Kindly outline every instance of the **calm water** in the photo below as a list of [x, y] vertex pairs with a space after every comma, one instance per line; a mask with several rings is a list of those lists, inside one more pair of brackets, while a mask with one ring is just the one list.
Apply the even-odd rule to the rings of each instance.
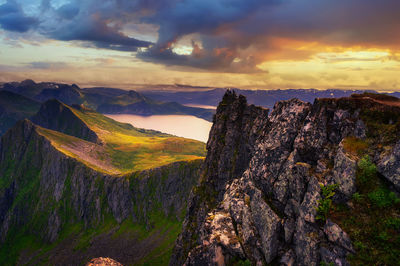
[[194, 116], [184, 115], [163, 115], [143, 116], [124, 114], [118, 114], [114, 115], [105, 115], [119, 122], [129, 123], [136, 127], [155, 130], [174, 135], [178, 136], [197, 140], [207, 142], [210, 129], [211, 129], [212, 123]]

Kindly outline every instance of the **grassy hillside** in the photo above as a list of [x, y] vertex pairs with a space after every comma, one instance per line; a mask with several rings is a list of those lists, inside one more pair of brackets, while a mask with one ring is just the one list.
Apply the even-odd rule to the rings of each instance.
[[[101, 256], [112, 257], [126, 265], [164, 265], [168, 262], [174, 242], [180, 230], [182, 219], [185, 214], [187, 200], [191, 188], [198, 181], [202, 160], [170, 164], [159, 168], [135, 172], [121, 176], [110, 176], [87, 167], [54, 149], [42, 134], [48, 134], [58, 145], [79, 139], [40, 128], [26, 120], [21, 121], [0, 139], [0, 225], [0, 265], [85, 265], [91, 258]], [[79, 147], [83, 143], [74, 143]]]
[[30, 117], [38, 111], [40, 107], [40, 103], [20, 95], [7, 91], [0, 91], [0, 136], [4, 134], [6, 130], [7, 130], [14, 125], [16, 121], [26, 118]]
[[58, 149], [68, 155], [75, 158], [93, 168], [107, 173], [120, 174], [157, 167], [178, 161], [192, 160], [203, 158], [206, 152], [204, 143], [194, 140], [182, 138], [150, 130], [139, 129], [127, 124], [118, 122], [104, 116], [92, 110], [77, 106], [73, 107], [64, 105], [68, 108], [92, 130], [94, 131], [101, 140], [102, 144], [98, 144], [91, 142], [55, 131], [43, 128], [38, 129], [39, 133], [51, 140], [52, 144]]

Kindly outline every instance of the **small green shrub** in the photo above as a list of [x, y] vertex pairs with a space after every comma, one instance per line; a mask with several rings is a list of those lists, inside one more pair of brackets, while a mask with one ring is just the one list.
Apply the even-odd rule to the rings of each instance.
[[354, 245], [357, 251], [358, 250], [363, 250], [367, 248], [367, 246], [363, 243], [360, 241], [356, 241], [355, 240]]
[[329, 262], [321, 261], [320, 264], [320, 266], [333, 266], [336, 265], [332, 262]]
[[385, 223], [386, 227], [391, 228], [396, 230], [400, 230], [400, 218], [394, 217], [388, 217], [390, 218], [386, 219], [384, 223]]
[[367, 155], [366, 155], [358, 162], [358, 166], [360, 171], [358, 176], [361, 183], [365, 184], [375, 176], [377, 172], [377, 169], [375, 165], [371, 160], [371, 158]]
[[387, 241], [389, 238], [389, 234], [388, 236], [387, 232], [382, 232], [378, 235], [378, 239], [383, 241]]
[[250, 260], [246, 259], [245, 261], [239, 261], [237, 265], [240, 266], [251, 266], [252, 265]]
[[368, 193], [368, 197], [371, 202], [375, 205], [381, 208], [391, 206], [392, 204], [396, 204], [400, 202], [400, 200], [396, 195], [394, 192], [391, 192], [387, 189], [382, 188], [378, 188], [372, 192]]
[[317, 215], [316, 219], [319, 220], [326, 221], [328, 215], [332, 205], [332, 198], [335, 194], [334, 190], [339, 186], [336, 184], [329, 185], [325, 186], [321, 184], [320, 186], [321, 188], [321, 196], [322, 198], [318, 201], [318, 205], [316, 209], [317, 211]]
[[363, 195], [362, 195], [358, 192], [354, 193], [352, 196], [353, 200], [355, 200], [357, 202], [361, 202], [363, 198]]

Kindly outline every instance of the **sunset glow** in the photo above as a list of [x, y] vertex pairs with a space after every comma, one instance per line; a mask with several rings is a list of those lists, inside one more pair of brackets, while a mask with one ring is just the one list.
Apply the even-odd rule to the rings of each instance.
[[359, 0], [348, 2], [306, 0], [302, 1], [229, 1], [225, 0], [215, 1], [119, 1], [107, 0], [98, 5], [98, 1], [30, 0], [2, 0], [0, 4], [0, 82], [20, 80], [30, 78], [39, 81], [53, 81], [76, 83], [81, 86], [111, 86], [130, 88], [138, 84], [172, 84], [177, 83], [206, 86], [224, 86], [257, 89], [296, 88], [367, 88], [392, 91], [400, 89], [400, 18], [398, 14], [400, 7], [399, 1], [363, 1]]

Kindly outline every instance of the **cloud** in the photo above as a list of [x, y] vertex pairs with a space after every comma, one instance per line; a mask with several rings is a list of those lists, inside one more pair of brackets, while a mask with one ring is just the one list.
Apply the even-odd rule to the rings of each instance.
[[[67, 4], [66, 4], [57, 9], [56, 11], [58, 15], [65, 19], [71, 19], [78, 15], [80, 10], [79, 8], [80, 7], [73, 4], [69, 3]], [[50, 7], [49, 5], [46, 6]]]
[[54, 39], [66, 41], [85, 41], [89, 42], [98, 48], [110, 49], [124, 51], [136, 51], [140, 47], [148, 47], [153, 43], [129, 37], [119, 31], [117, 27], [112, 27], [107, 25], [107, 21], [103, 20], [100, 15], [94, 14], [80, 19], [79, 24], [74, 21], [68, 23], [62, 27], [56, 29], [48, 32], [46, 34]]
[[26, 16], [19, 4], [14, 0], [9, 0], [4, 4], [0, 6], [0, 25], [4, 30], [18, 32], [22, 32], [20, 33], [26, 32], [32, 28], [38, 25], [38, 20], [32, 17]]
[[[8, 0], [0, 8], [0, 26], [7, 31], [25, 32], [31, 30], [47, 38], [72, 42], [89, 47], [133, 52], [137, 51], [137, 58], [147, 62], [189, 69], [195, 68], [213, 72], [256, 73], [262, 71], [257, 67], [265, 61], [282, 59], [302, 60], [311, 58], [322, 50], [354, 48], [360, 49], [377, 47], [399, 52], [400, 33], [400, 0], [356, 0], [348, 1], [326, 0], [264, 0], [121, 0], [71, 0], [67, 1], [49, 0], [36, 1], [39, 5], [36, 12], [23, 10], [22, 0]], [[180, 54], [176, 52], [182, 46], [191, 48], [190, 54]], [[141, 28], [141, 32], [136, 31], [133, 25], [149, 25]], [[354, 60], [351, 58], [329, 60]], [[148, 29], [148, 33], [142, 31]]]

